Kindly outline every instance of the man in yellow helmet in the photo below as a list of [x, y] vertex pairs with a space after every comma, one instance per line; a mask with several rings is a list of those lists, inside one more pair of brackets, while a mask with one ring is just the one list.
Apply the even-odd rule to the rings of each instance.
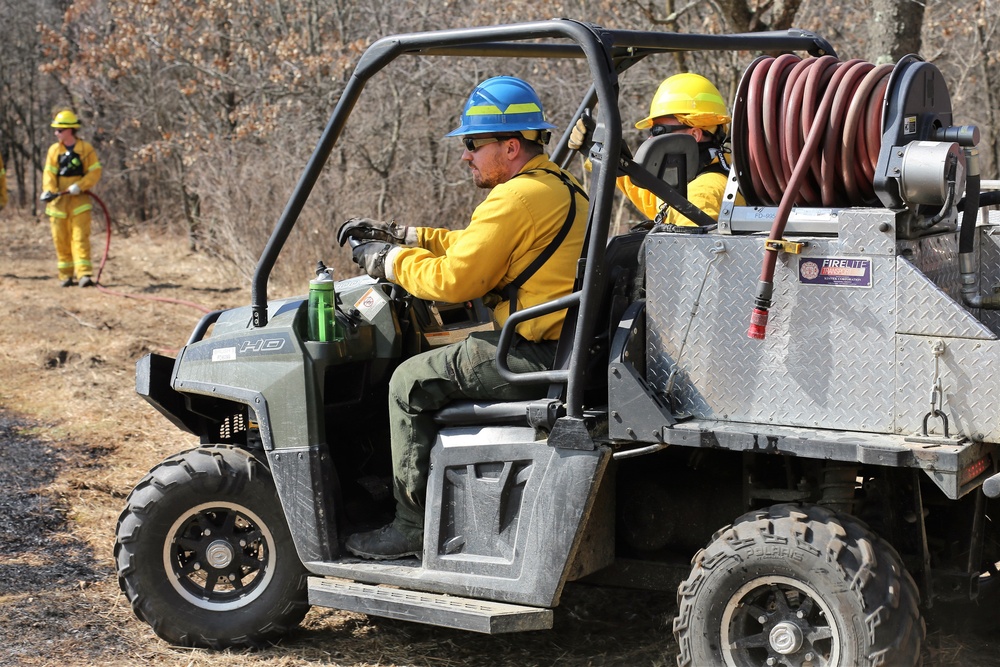
[[[727, 168], [723, 161], [722, 145], [726, 132], [726, 126], [731, 120], [725, 101], [716, 87], [707, 78], [691, 73], [683, 73], [669, 77], [660, 84], [652, 99], [648, 115], [634, 125], [638, 130], [649, 129], [651, 137], [667, 134], [681, 133], [691, 135], [698, 144], [701, 156], [699, 172], [687, 186], [687, 199], [713, 219], [718, 218], [727, 181]], [[664, 202], [651, 192], [634, 184], [628, 175], [617, 179], [617, 186], [648, 219], [655, 219], [664, 207]], [[568, 146], [577, 151], [587, 145], [589, 129], [581, 117], [574, 128]], [[696, 226], [695, 222], [669, 207], [659, 221], [678, 226]]]
[[76, 283], [83, 287], [94, 286], [90, 248], [91, 218], [91, 198], [85, 193], [96, 185], [102, 175], [102, 167], [95, 150], [89, 143], [77, 137], [76, 132], [82, 125], [73, 110], [65, 109], [58, 112], [51, 124], [58, 140], [48, 150], [43, 176], [43, 188], [42, 201], [47, 202], [46, 213], [50, 218], [52, 235], [57, 255], [59, 280], [64, 288]]

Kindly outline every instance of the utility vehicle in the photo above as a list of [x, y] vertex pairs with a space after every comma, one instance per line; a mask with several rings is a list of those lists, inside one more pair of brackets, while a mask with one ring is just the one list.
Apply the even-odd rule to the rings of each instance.
[[[313, 604], [487, 633], [548, 629], [567, 581], [676, 590], [679, 665], [919, 665], [925, 610], [943, 600], [973, 600], [993, 584], [1000, 555], [994, 500], [1000, 434], [1000, 321], [995, 313], [1000, 254], [996, 225], [981, 219], [976, 127], [954, 125], [949, 93], [939, 70], [914, 56], [885, 67], [839, 61], [829, 42], [807, 31], [710, 36], [616, 29], [562, 20], [389, 36], [365, 50], [260, 258], [248, 306], [206, 315], [175, 359], [151, 353], [137, 363], [137, 392], [201, 445], [162, 461], [135, 487], [119, 520], [115, 550], [120, 583], [136, 614], [168, 642], [217, 648], [261, 645], [280, 638]], [[429, 481], [423, 557], [384, 562], [360, 562], [341, 548], [346, 535], [391, 519], [393, 506], [386, 422], [386, 381], [402, 359], [491, 323], [482, 305], [425, 303], [386, 283], [359, 276], [336, 283], [338, 336], [310, 341], [308, 299], [268, 297], [269, 273], [368, 80], [389, 73], [396, 58], [476, 57], [584, 59], [594, 80], [575, 116], [595, 108], [599, 122], [590, 151], [589, 234], [574, 294], [517, 313], [504, 326], [497, 363], [512, 381], [547, 385], [547, 399], [522, 403], [458, 403], [441, 410]], [[624, 148], [617, 82], [632, 69], [679, 51], [744, 51], [752, 57], [733, 103], [732, 167], [721, 217], [692, 230], [648, 224], [610, 236], [618, 176], [626, 173], [668, 202], [683, 199], [690, 145], [650, 141], [633, 157]], [[554, 369], [528, 375], [511, 374], [505, 359], [517, 323], [562, 308], [568, 312]], [[568, 130], [551, 149], [556, 162], [569, 163]]]

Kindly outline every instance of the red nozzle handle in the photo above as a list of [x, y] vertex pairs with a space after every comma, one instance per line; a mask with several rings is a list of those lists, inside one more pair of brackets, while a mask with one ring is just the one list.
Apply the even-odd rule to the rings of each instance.
[[766, 336], [766, 328], [768, 320], [768, 310], [766, 309], [755, 307], [752, 311], [750, 325], [747, 334], [749, 338], [759, 340], [764, 340]]

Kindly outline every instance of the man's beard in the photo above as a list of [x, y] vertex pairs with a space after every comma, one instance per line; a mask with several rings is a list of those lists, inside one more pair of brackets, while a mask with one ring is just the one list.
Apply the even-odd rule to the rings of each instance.
[[477, 169], [479, 171], [473, 171], [473, 179], [476, 186], [482, 189], [490, 189], [508, 180], [502, 162], [498, 155], [489, 161], [490, 162]]

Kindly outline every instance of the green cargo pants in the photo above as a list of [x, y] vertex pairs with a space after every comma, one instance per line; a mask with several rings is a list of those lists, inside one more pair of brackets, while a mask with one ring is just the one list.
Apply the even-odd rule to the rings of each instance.
[[[433, 412], [456, 400], [525, 400], [544, 397], [549, 385], [513, 385], [504, 380], [497, 371], [495, 357], [500, 332], [478, 332], [461, 342], [428, 351], [404, 361], [394, 372], [389, 383], [389, 420], [394, 480], [394, 494], [397, 502], [395, 527], [407, 537], [414, 538], [423, 534], [426, 487], [429, 471], [429, 457], [438, 429], [433, 420]], [[508, 358], [508, 367], [515, 372], [548, 370], [554, 361], [556, 341], [534, 343], [517, 337]]]

